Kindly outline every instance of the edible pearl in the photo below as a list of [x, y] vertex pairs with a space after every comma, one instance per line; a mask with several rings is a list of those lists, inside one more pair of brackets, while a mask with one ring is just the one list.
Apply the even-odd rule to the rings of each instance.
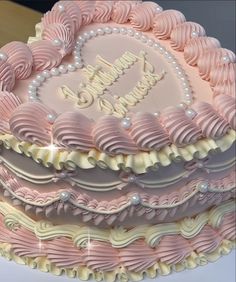
[[121, 126], [125, 129], [129, 129], [131, 126], [131, 119], [129, 118], [124, 118], [121, 122]]
[[59, 69], [57, 68], [52, 68], [50, 72], [51, 72], [52, 76], [58, 76], [59, 74]]
[[70, 63], [67, 67], [69, 72], [74, 72], [76, 69], [75, 65], [71, 64]]
[[41, 85], [41, 82], [36, 80], [33, 80], [32, 83], [33, 86], [38, 87]]
[[153, 46], [154, 42], [152, 39], [149, 39], [147, 42], [148, 46]]
[[147, 42], [147, 37], [143, 35], [142, 37], [141, 35], [141, 40], [144, 44], [145, 43]]
[[83, 36], [85, 39], [86, 40], [90, 39], [90, 34], [86, 32], [83, 34]]
[[59, 69], [59, 72], [63, 74], [67, 73], [67, 69], [64, 65], [60, 65], [58, 69]]
[[59, 11], [63, 12], [64, 10], [65, 12], [65, 8], [62, 4], [58, 4], [58, 6], [57, 6]]
[[141, 37], [141, 33], [139, 32], [135, 32], [134, 36], [135, 36], [136, 39], [139, 39]]
[[48, 70], [44, 70], [42, 73], [42, 75], [47, 79], [48, 77], [49, 79], [51, 75], [49, 71]]
[[198, 114], [192, 109], [187, 109], [185, 112], [186, 116], [192, 119]]
[[75, 64], [74, 64], [77, 69], [81, 69], [83, 66], [84, 65], [80, 62], [75, 62]]
[[187, 105], [186, 104], [182, 102], [182, 103], [179, 104], [178, 107], [184, 109], [186, 109]]
[[56, 116], [52, 114], [48, 114], [47, 117], [47, 121], [52, 124], [53, 124], [56, 118]]
[[33, 97], [31, 94], [29, 97], [29, 100], [33, 102], [37, 100], [37, 98], [34, 94]]
[[222, 60], [224, 63], [229, 63], [230, 62], [230, 58], [228, 56], [224, 56], [223, 55]]
[[160, 112], [156, 112], [153, 114], [155, 117], [159, 117], [160, 116]]
[[2, 52], [0, 52], [0, 61], [7, 61], [8, 57], [6, 53]]
[[136, 194], [132, 196], [130, 200], [131, 204], [134, 205], [139, 205], [141, 203], [141, 199], [139, 195], [137, 194]]
[[134, 175], [130, 175], [128, 178], [128, 182], [130, 182], [131, 183], [136, 181], [137, 177]]
[[206, 193], [207, 192], [209, 188], [209, 184], [207, 182], [203, 182], [197, 185], [198, 190], [202, 193]]
[[129, 36], [134, 36], [134, 30], [132, 29], [128, 29], [128, 31], [127, 32]]
[[115, 27], [111, 30], [115, 33], [119, 33], [120, 31], [120, 29], [116, 27]]
[[191, 36], [194, 37], [198, 37], [198, 35], [199, 35], [197, 31], [192, 31]]
[[153, 46], [155, 50], [156, 49], [159, 49], [160, 45], [161, 44], [156, 43], [155, 42]]
[[126, 35], [127, 33], [127, 29], [125, 28], [121, 28], [120, 30], [121, 34]]
[[31, 83], [28, 87], [29, 90], [37, 92], [35, 91], [37, 91], [37, 87], [32, 84]]
[[36, 80], [42, 83], [43, 82], [45, 81], [45, 77], [42, 75], [37, 75]]
[[90, 36], [93, 37], [94, 37], [98, 34], [93, 30], [90, 31]]
[[105, 29], [105, 33], [109, 34], [112, 33], [112, 29], [109, 27], [105, 27], [104, 31]]
[[36, 96], [36, 91], [30, 90], [28, 90], [28, 94], [31, 96], [37, 97]]
[[58, 39], [54, 39], [52, 43], [53, 45], [57, 47], [61, 47], [63, 43], [62, 40]]
[[71, 193], [66, 191], [64, 191], [60, 193], [60, 200], [64, 202], [68, 201], [70, 199], [71, 195]]
[[104, 31], [102, 28], [98, 28], [97, 31], [98, 34], [100, 35], [104, 35], [105, 32]]

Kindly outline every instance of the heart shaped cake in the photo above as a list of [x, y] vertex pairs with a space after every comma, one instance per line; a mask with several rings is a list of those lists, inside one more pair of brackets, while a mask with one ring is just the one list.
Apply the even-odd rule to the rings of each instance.
[[140, 281], [145, 275], [152, 278], [204, 264], [230, 252], [234, 246], [236, 236], [235, 227], [235, 141], [236, 119], [235, 96], [235, 53], [222, 47], [218, 39], [208, 36], [200, 24], [188, 21], [179, 10], [164, 10], [155, 2], [129, 1], [58, 1], [36, 27], [36, 36], [30, 38], [27, 44], [20, 42], [11, 42], [0, 48], [0, 254], [10, 259], [57, 275], [65, 273], [70, 277], [110, 281]]

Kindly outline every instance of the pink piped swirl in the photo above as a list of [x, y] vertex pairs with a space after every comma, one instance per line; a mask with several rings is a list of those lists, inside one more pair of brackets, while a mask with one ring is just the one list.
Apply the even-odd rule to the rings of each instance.
[[41, 21], [43, 25], [44, 28], [46, 28], [51, 25], [60, 24], [64, 26], [67, 30], [71, 30], [72, 32], [72, 37], [74, 37], [75, 33], [74, 26], [71, 17], [64, 11], [62, 11], [58, 9], [54, 9], [51, 11], [47, 11], [49, 12], [45, 13]]
[[235, 98], [232, 97], [227, 95], [219, 95], [215, 97], [214, 98], [214, 105], [216, 109], [219, 113], [230, 125], [235, 131], [236, 129], [236, 102]]
[[54, 139], [59, 145], [73, 149], [77, 149], [88, 152], [90, 150], [94, 147], [92, 135], [92, 130], [93, 122], [83, 115], [78, 112], [66, 112], [58, 117], [55, 122], [53, 126], [53, 135]]
[[214, 96], [222, 94], [228, 95], [234, 97], [235, 97], [236, 93], [235, 88], [236, 88], [235, 81], [232, 83], [229, 81], [225, 81], [227, 82], [219, 83], [215, 86], [213, 88], [213, 94]]
[[233, 83], [235, 82], [235, 78], [236, 78], [235, 74], [236, 70], [236, 64], [234, 63], [228, 63], [230, 64], [218, 65], [213, 69], [211, 70], [209, 78], [211, 86], [213, 87], [217, 85], [218, 84], [227, 83], [225, 82]]
[[75, 3], [78, 5], [81, 11], [82, 15], [82, 23], [83, 25], [87, 25], [92, 22], [94, 16], [95, 8], [95, 2], [97, 1], [76, 1]]
[[9, 122], [11, 131], [18, 139], [22, 141], [26, 141], [31, 143], [35, 143], [39, 145], [47, 145], [51, 143], [51, 126], [47, 119], [49, 114], [55, 115], [55, 113], [46, 106], [39, 102], [32, 103], [26, 103], [19, 106], [14, 112], [11, 117]]
[[102, 151], [112, 155], [115, 154], [133, 154], [137, 153], [137, 148], [135, 144], [128, 134], [127, 130], [121, 127], [121, 122], [118, 118], [111, 116], [105, 116], [100, 118], [95, 125], [93, 130], [94, 142], [97, 148], [98, 148]]
[[74, 42], [73, 36], [70, 29], [67, 29], [64, 25], [60, 24], [53, 24], [55, 25], [50, 25], [43, 30], [42, 37], [45, 41], [46, 40], [53, 42], [56, 38], [57, 39], [61, 40], [62, 44], [58, 46], [57, 47], [58, 51], [62, 54], [63, 57], [71, 52], [73, 48]]
[[184, 23], [177, 25], [177, 27], [176, 28], [172, 30], [170, 38], [171, 40], [171, 44], [172, 48], [179, 51], [183, 51], [185, 49], [184, 48], [190, 39], [195, 36], [205, 36], [205, 30], [200, 24], [193, 22], [184, 22]]
[[76, 5], [75, 1], [59, 1], [53, 6], [52, 10], [59, 10], [59, 5], [62, 5], [64, 8], [67, 15], [71, 18], [73, 25], [73, 29], [76, 33], [78, 31], [82, 24], [82, 16], [80, 8], [78, 5]]
[[9, 43], [2, 47], [0, 51], [2, 51], [7, 54], [8, 58], [7, 62], [10, 64], [13, 69], [15, 73], [15, 77], [18, 79], [25, 79], [29, 77], [32, 71], [33, 61], [32, 53], [31, 52], [27, 45], [21, 42], [17, 42], [15, 41]]
[[171, 141], [178, 146], [182, 146], [195, 143], [197, 140], [201, 138], [201, 132], [199, 128], [187, 117], [184, 110], [179, 108], [170, 107], [168, 108], [167, 108], [162, 112], [160, 120], [163, 125], [168, 133]]
[[193, 104], [192, 108], [197, 112], [197, 114], [194, 118], [194, 122], [198, 125], [197, 126], [201, 128], [203, 136], [209, 138], [217, 139], [225, 135], [229, 129], [229, 124], [215, 111], [211, 105], [205, 102], [198, 102], [194, 104]]
[[10, 133], [9, 122], [9, 120], [11, 116], [14, 111], [21, 103], [20, 99], [12, 93], [7, 92], [0, 89], [0, 132], [6, 133]]
[[147, 113], [138, 113], [132, 117], [132, 127], [130, 131], [130, 135], [137, 145], [141, 150], [158, 150], [170, 144], [170, 141], [168, 136], [157, 119], [153, 114]]
[[158, 256], [155, 251], [155, 249], [149, 247], [143, 240], [139, 240], [128, 246], [126, 248], [120, 249], [120, 260], [121, 264], [125, 266], [129, 271], [138, 272], [143, 271], [151, 267], [156, 263]]
[[218, 232], [222, 237], [228, 240], [235, 240], [236, 238], [236, 216], [234, 212], [230, 213], [229, 213], [224, 216], [224, 220], [223, 224], [220, 225]]
[[131, 25], [137, 30], [144, 31], [148, 31], [153, 25], [153, 20], [155, 16], [156, 15], [162, 11], [161, 7], [157, 4], [153, 2], [145, 2], [141, 4], [134, 7], [129, 17]]
[[189, 65], [193, 66], [197, 65], [198, 60], [200, 56], [201, 56], [203, 52], [209, 49], [219, 48], [221, 47], [220, 43], [216, 38], [210, 37], [197, 37], [189, 40], [186, 44], [184, 48], [184, 56], [185, 60]]
[[[209, 226], [206, 225], [202, 230], [201, 233], [192, 239], [190, 239], [191, 244], [198, 254], [199, 253], [210, 253], [217, 249], [219, 246], [221, 242], [221, 239], [217, 232]], [[214, 241], [213, 239], [214, 237]]]
[[50, 69], [57, 66], [61, 63], [62, 59], [62, 55], [59, 52], [55, 46], [53, 46], [51, 42], [44, 40], [40, 40], [34, 42], [29, 45], [29, 47], [31, 50], [33, 57], [34, 64], [33, 67], [36, 71], [40, 71], [48, 69]]
[[94, 22], [104, 23], [108, 22], [111, 18], [113, 6], [114, 5], [114, 1], [96, 1], [94, 14], [93, 19]]
[[[199, 58], [198, 61], [198, 67], [200, 76], [205, 80], [209, 80], [210, 78], [210, 74], [211, 70], [215, 68], [218, 65], [222, 65], [235, 62], [235, 54], [230, 50], [222, 48], [213, 48], [215, 49], [210, 49], [203, 52]], [[228, 57], [228, 62], [224, 61], [224, 57]]]
[[59, 238], [56, 240], [52, 240], [47, 242], [46, 250], [47, 250], [49, 260], [53, 263], [58, 267], [65, 267], [69, 268], [83, 264], [82, 256], [82, 252], [77, 248], [76, 248], [71, 240], [67, 238]]
[[86, 265], [91, 269], [95, 271], [111, 271], [115, 269], [119, 266], [118, 249], [113, 248], [110, 243], [92, 241], [90, 246], [84, 250], [83, 255], [83, 260]]
[[111, 19], [115, 22], [120, 24], [125, 23], [127, 23], [129, 19], [130, 15], [130, 14], [132, 10], [138, 3], [137, 1], [119, 1], [115, 3], [113, 7], [113, 11], [111, 17]]
[[5, 227], [3, 216], [0, 213], [0, 242], [3, 243], [8, 242], [10, 237], [11, 231]]
[[156, 15], [155, 20], [154, 18], [153, 32], [156, 37], [160, 39], [169, 39], [172, 31], [177, 25], [182, 23], [186, 21], [185, 17], [180, 11], [174, 10], [166, 10], [161, 13]]
[[15, 83], [15, 73], [13, 69], [9, 63], [4, 61], [0, 61], [0, 88], [2, 89], [10, 92], [14, 87]]
[[160, 241], [156, 250], [157, 255], [159, 260], [163, 263], [170, 264], [176, 264], [180, 262], [186, 257], [188, 257], [191, 253], [192, 249], [191, 247], [186, 240], [182, 236], [178, 235], [171, 235], [167, 236], [164, 236]]

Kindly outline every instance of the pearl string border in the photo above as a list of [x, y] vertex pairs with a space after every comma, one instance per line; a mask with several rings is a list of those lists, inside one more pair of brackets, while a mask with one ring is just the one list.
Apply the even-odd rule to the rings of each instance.
[[[82, 69], [84, 65], [83, 60], [81, 56], [81, 52], [82, 48], [87, 41], [98, 36], [101, 36], [113, 34], [119, 34], [128, 36], [134, 38], [151, 47], [165, 57], [176, 73], [179, 80], [184, 93], [183, 94], [183, 101], [177, 106], [184, 109], [188, 117], [192, 119], [197, 114], [192, 109], [188, 108], [193, 102], [193, 94], [192, 89], [187, 76], [185, 72], [174, 55], [165, 48], [161, 44], [147, 36], [142, 32], [137, 31], [133, 28], [117, 27], [111, 27], [107, 26], [102, 28], [97, 28], [96, 30], [92, 30], [83, 33], [83, 35], [78, 36], [74, 49], [73, 53], [74, 63], [66, 65], [62, 64], [49, 70], [45, 70], [37, 75], [35, 79], [29, 84], [28, 89], [28, 100], [32, 102], [36, 101], [40, 101], [38, 93], [39, 88], [51, 77], [56, 77], [65, 74], [69, 72], [74, 72], [79, 69]], [[127, 129], [129, 128], [131, 123], [129, 118], [123, 118], [122, 122], [122, 126]], [[52, 123], [53, 123], [56, 117], [49, 115], [47, 120]], [[155, 117], [159, 115], [158, 111], [157, 113], [154, 113]], [[55, 39], [55, 45], [58, 39]]]

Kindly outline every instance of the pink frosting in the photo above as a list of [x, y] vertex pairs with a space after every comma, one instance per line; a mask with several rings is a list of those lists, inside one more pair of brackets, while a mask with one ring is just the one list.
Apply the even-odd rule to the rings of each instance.
[[218, 233], [224, 238], [226, 238], [228, 240], [235, 240], [236, 238], [236, 216], [234, 212], [227, 214], [224, 216], [224, 220], [223, 224], [220, 225]]
[[100, 118], [94, 127], [93, 131], [94, 141], [96, 147], [105, 152], [109, 154], [133, 154], [137, 152], [137, 148], [135, 144], [130, 137], [126, 130], [122, 128], [120, 120], [112, 116], [105, 116]]
[[10, 91], [14, 88], [15, 82], [15, 73], [12, 67], [9, 63], [4, 61], [0, 61], [0, 88], [2, 88], [5, 90]]
[[182, 23], [186, 21], [186, 20], [183, 14], [180, 12], [176, 10], [166, 10], [161, 13], [156, 15], [155, 20], [154, 18], [153, 32], [156, 37], [160, 39], [168, 39], [170, 36], [172, 31], [177, 25]]
[[112, 11], [114, 3], [114, 1], [96, 1], [95, 9], [93, 17], [93, 21], [96, 22], [106, 23], [107, 22], [111, 19]]
[[176, 264], [180, 262], [186, 257], [188, 257], [191, 253], [192, 249], [190, 245], [188, 243], [186, 239], [179, 235], [172, 235], [168, 236], [164, 236], [161, 240], [156, 250], [157, 255], [159, 260], [164, 263], [171, 264]]
[[101, 270], [102, 271], [111, 271], [117, 268], [120, 264], [118, 256], [118, 250], [112, 247], [109, 243], [92, 241], [91, 243], [92, 245], [85, 249], [83, 253], [83, 259], [86, 265], [91, 269], [97, 271]]
[[61, 5], [64, 7], [66, 14], [71, 18], [74, 28], [73, 26], [73, 31], [74, 29], [76, 33], [80, 28], [82, 24], [82, 16], [81, 11], [78, 5], [76, 5], [75, 1], [58, 1], [54, 6], [52, 10], [57, 10], [59, 9], [59, 5]]
[[0, 89], [0, 132], [6, 133], [10, 133], [9, 122], [9, 120], [11, 116], [14, 111], [21, 103], [20, 99], [13, 94], [6, 91], [4, 91]]
[[46, 117], [50, 114], [56, 114], [46, 106], [38, 102], [33, 103], [27, 103], [23, 104], [16, 109], [11, 117], [10, 122], [10, 128], [12, 133], [18, 138], [22, 141], [28, 141], [32, 143], [40, 144], [41, 145], [45, 145], [50, 144], [51, 140], [51, 126]]
[[83, 25], [87, 25], [92, 22], [94, 14], [95, 8], [95, 1], [76, 1], [77, 6], [78, 4], [82, 14], [82, 23]]
[[94, 147], [93, 143], [92, 134], [91, 136], [93, 122], [78, 112], [66, 112], [58, 117], [55, 122], [53, 128], [53, 135], [54, 139], [59, 145], [67, 147], [73, 149], [78, 149], [82, 151], [89, 151]]
[[228, 83], [226, 82], [233, 83], [235, 82], [236, 75], [235, 77], [236, 68], [236, 64], [234, 63], [228, 63], [230, 64], [218, 65], [216, 67], [211, 70], [209, 78], [211, 86], [216, 86], [217, 84]]
[[7, 62], [10, 64], [13, 69], [15, 73], [15, 77], [18, 79], [25, 79], [30, 76], [31, 72], [32, 72], [33, 60], [32, 54], [30, 50], [27, 45], [21, 42], [17, 42], [16, 41], [9, 43], [2, 47], [0, 50], [7, 54], [8, 58]]
[[[179, 51], [183, 51], [185, 49], [184, 48], [191, 38], [195, 36], [205, 36], [205, 31], [203, 27], [199, 24], [194, 22], [184, 22], [184, 23], [177, 25], [177, 27], [172, 30], [170, 38], [171, 38], [171, 44], [172, 48]], [[194, 32], [194, 36], [193, 34]]]
[[135, 242], [129, 246], [120, 250], [120, 260], [123, 266], [124, 265], [129, 271], [140, 272], [138, 271], [143, 271], [153, 266], [156, 262], [158, 257], [155, 251], [156, 250], [151, 248], [142, 240]]
[[66, 12], [66, 10], [63, 11], [59, 9], [54, 9], [51, 11], [47, 11], [49, 12], [45, 13], [41, 21], [43, 25], [44, 28], [46, 28], [51, 25], [58, 24], [64, 25], [64, 26], [66, 29], [71, 31], [71, 35], [73, 38], [75, 34], [74, 25], [72, 21], [72, 18]]
[[73, 48], [74, 42], [73, 36], [70, 29], [67, 29], [64, 25], [60, 24], [53, 24], [51, 25], [50, 25], [43, 30], [42, 37], [45, 40], [52, 41], [52, 42], [56, 39], [62, 40], [61, 41], [62, 43], [63, 44], [57, 47], [58, 51], [62, 54], [63, 57], [71, 52]]
[[33, 66], [36, 71], [40, 71], [48, 69], [50, 70], [52, 68], [57, 66], [61, 63], [62, 57], [62, 56], [59, 52], [55, 46], [53, 46], [51, 42], [44, 40], [40, 40], [30, 44], [29, 47], [31, 50], [33, 56], [34, 66]]
[[197, 114], [194, 118], [194, 122], [201, 128], [203, 136], [209, 138], [219, 138], [226, 134], [229, 129], [229, 124], [215, 111], [211, 105], [205, 102], [196, 102], [192, 107], [197, 113]]
[[8, 242], [10, 237], [11, 231], [8, 229], [6, 229], [3, 218], [3, 217], [0, 213], [0, 242], [3, 243]]
[[186, 44], [184, 48], [184, 57], [186, 61], [188, 64], [193, 66], [197, 65], [199, 57], [201, 56], [203, 52], [209, 49], [219, 48], [221, 47], [220, 43], [216, 38], [210, 37], [197, 37], [189, 40]]
[[133, 25], [134, 28], [141, 31], [148, 31], [153, 25], [153, 20], [156, 14], [160, 13], [162, 11], [161, 7], [157, 4], [153, 2], [145, 2], [141, 4], [134, 7], [130, 14], [130, 17], [129, 17], [131, 25]]
[[161, 125], [157, 119], [153, 114], [147, 113], [140, 113], [133, 116], [132, 121], [132, 127], [130, 131], [130, 134], [132, 138], [140, 149], [144, 150], [146, 149], [153, 150], [157, 150], [170, 144], [170, 141], [167, 134], [164, 130]]
[[236, 93], [235, 92], [236, 88], [235, 81], [232, 83], [229, 81], [225, 81], [227, 82], [219, 83], [215, 86], [213, 88], [213, 92], [214, 96], [222, 94], [228, 95], [234, 97], [235, 97]]
[[219, 113], [219, 114], [223, 116], [224, 118], [230, 125], [235, 131], [236, 129], [236, 103], [235, 98], [221, 94], [215, 97], [214, 98], [214, 103], [215, 107]]
[[183, 146], [189, 144], [195, 143], [201, 136], [201, 130], [198, 128], [196, 126], [186, 115], [184, 110], [179, 108], [170, 107], [165, 109], [162, 113], [161, 117], [161, 121], [169, 135], [171, 141], [179, 146]]
[[115, 22], [120, 24], [128, 22], [130, 15], [130, 14], [132, 10], [138, 3], [138, 1], [119, 1], [115, 3], [113, 7], [113, 11], [111, 17], [111, 19]]
[[198, 64], [199, 72], [202, 78], [206, 80], [209, 80], [210, 78], [210, 73], [212, 69], [213, 69], [218, 65], [228, 64], [223, 59], [224, 57], [228, 57], [228, 63], [233, 62], [235, 62], [235, 54], [231, 51], [227, 49], [221, 48], [213, 48], [215, 49], [210, 49], [203, 52], [199, 58], [198, 60]]

